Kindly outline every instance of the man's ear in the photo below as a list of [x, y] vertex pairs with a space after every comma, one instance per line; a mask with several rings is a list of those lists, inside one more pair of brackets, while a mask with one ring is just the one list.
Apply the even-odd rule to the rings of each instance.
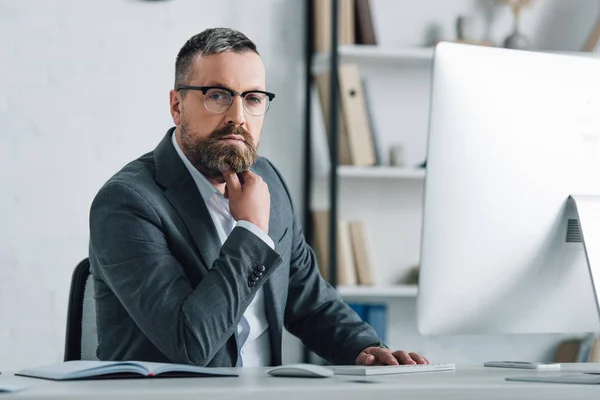
[[182, 107], [181, 96], [179, 92], [175, 90], [171, 90], [169, 94], [170, 106], [170, 111], [175, 125], [178, 126], [180, 125], [181, 117], [181, 109]]

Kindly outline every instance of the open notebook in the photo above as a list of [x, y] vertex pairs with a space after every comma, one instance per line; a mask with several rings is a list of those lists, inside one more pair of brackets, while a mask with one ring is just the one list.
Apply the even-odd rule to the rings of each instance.
[[67, 362], [22, 370], [14, 375], [55, 380], [100, 379], [120, 378], [185, 377], [223, 376], [230, 377], [239, 375], [231, 370], [210, 368], [191, 365], [132, 361], [115, 362], [109, 361], [67, 361]]

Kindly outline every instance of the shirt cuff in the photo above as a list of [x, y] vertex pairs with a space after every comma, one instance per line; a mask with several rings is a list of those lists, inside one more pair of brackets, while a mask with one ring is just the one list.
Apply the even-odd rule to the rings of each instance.
[[242, 227], [248, 230], [256, 235], [274, 250], [274, 243], [272, 239], [268, 235], [268, 234], [254, 224], [248, 221], [242, 220], [236, 222], [236, 226]]

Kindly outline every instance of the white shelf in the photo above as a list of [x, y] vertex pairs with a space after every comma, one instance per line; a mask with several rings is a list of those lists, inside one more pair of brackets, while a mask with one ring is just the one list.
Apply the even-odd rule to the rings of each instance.
[[[402, 49], [384, 48], [376, 46], [362, 45], [339, 46], [338, 50], [339, 62], [352, 62], [366, 64], [400, 65], [414, 67], [430, 67], [433, 61], [434, 49], [425, 47], [421, 48], [408, 48]], [[329, 63], [330, 53], [324, 52], [315, 55], [313, 66], [313, 71], [317, 71], [329, 68]]]
[[378, 166], [368, 167], [348, 166], [342, 165], [344, 166], [338, 166], [338, 176], [348, 178], [381, 178], [404, 179], [422, 180], [425, 176], [425, 168], [413, 168], [391, 167]]
[[337, 289], [341, 296], [347, 299], [354, 298], [388, 298], [411, 297], [416, 297], [418, 292], [418, 287], [415, 285], [405, 285], [383, 286], [349, 286], [341, 285], [337, 287]]
[[[379, 46], [367, 45], [347, 45], [338, 47], [339, 62], [352, 62], [361, 64], [386, 65], [410, 67], [431, 67], [434, 59], [434, 47], [396, 48], [384, 48]], [[330, 52], [323, 52], [315, 55], [313, 62], [313, 72], [329, 68]], [[600, 53], [590, 52], [566, 51], [539, 51], [559, 54], [595, 58], [600, 58]]]

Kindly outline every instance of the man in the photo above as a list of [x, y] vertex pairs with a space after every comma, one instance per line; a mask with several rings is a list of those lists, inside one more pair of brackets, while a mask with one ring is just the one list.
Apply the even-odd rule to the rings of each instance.
[[372, 328], [363, 322], [341, 299], [335, 290], [320, 277], [313, 252], [306, 244], [287, 189], [280, 175], [269, 161], [256, 155], [264, 117], [275, 95], [265, 91], [265, 70], [254, 43], [241, 33], [228, 29], [207, 29], [189, 40], [177, 55], [175, 87], [170, 93], [170, 111], [176, 127], [169, 130], [156, 149], [125, 166], [101, 188], [91, 206], [89, 255], [96, 291], [99, 358], [107, 360], [139, 360], [196, 364], [203, 366], [260, 366], [281, 364], [281, 340], [283, 326], [321, 356], [335, 364], [368, 364], [429, 363], [416, 353], [393, 352], [383, 345]]

